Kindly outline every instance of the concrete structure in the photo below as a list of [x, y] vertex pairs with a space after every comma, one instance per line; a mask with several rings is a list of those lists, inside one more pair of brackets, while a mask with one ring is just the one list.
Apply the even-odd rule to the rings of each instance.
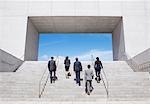
[[[46, 104], [51, 103], [64, 103], [77, 104], [81, 103], [105, 104], [103, 103], [112, 104], [150, 104], [150, 78], [148, 72], [135, 72], [129, 67], [125, 61], [119, 61], [120, 60], [134, 59], [139, 64], [147, 63], [150, 59], [149, 55], [150, 41], [150, 0], [86, 0], [68, 0], [64, 1], [56, 0], [1, 0], [0, 3], [0, 71], [13, 71], [20, 67], [15, 73], [6, 72], [0, 73], [0, 103], [5, 104], [11, 104], [17, 101], [32, 101], [37, 104], [42, 102]], [[56, 33], [112, 33], [113, 37], [113, 59], [118, 61], [103, 63], [105, 74], [102, 73], [103, 79], [105, 84], [93, 82], [94, 90], [89, 98], [84, 92], [84, 80], [81, 87], [77, 86], [73, 80], [75, 76], [72, 68], [71, 69], [72, 77], [66, 81], [65, 76], [65, 70], [61, 59], [59, 62], [57, 70], [58, 81], [54, 84], [47, 83], [47, 85], [41, 99], [39, 99], [39, 86], [43, 86], [49, 73], [47, 69], [47, 62], [37, 62], [39, 33], [41, 32]], [[83, 62], [83, 71], [86, 67], [90, 62]], [[41, 78], [45, 70], [44, 78], [41, 81]], [[107, 97], [106, 89], [107, 89], [109, 97]], [[6, 101], [12, 101], [10, 102], [4, 102]], [[25, 103], [27, 102], [20, 102]]]
[[32, 60], [37, 60], [38, 52], [38, 40], [39, 36], [37, 35], [41, 32], [60, 33], [98, 33], [96, 32], [113, 33], [113, 60], [123, 60], [127, 59], [126, 54], [132, 58], [133, 57], [144, 51], [150, 47], [150, 1], [148, 0], [87, 0], [89, 1], [81, 0], [68, 0], [64, 1], [54, 0], [36, 0], [32, 1], [28, 0], [24, 0], [20, 1], [16, 0], [1, 0], [0, 3], [0, 48], [4, 51], [11, 54], [19, 59], [31, 61]]
[[[128, 66], [126, 62], [122, 61], [107, 62], [103, 62], [104, 69], [106, 76], [105, 78], [104, 74], [102, 70], [102, 77], [107, 87], [108, 84], [108, 91], [109, 96], [107, 99], [107, 95], [106, 90], [102, 81], [100, 82], [102, 83], [96, 83], [95, 79], [94, 81], [93, 79], [93, 85], [94, 89], [90, 96], [86, 95], [84, 91], [85, 91], [85, 82], [81, 80], [81, 86], [79, 87], [74, 80], [75, 75], [73, 71], [73, 67], [70, 67], [70, 71], [72, 75], [70, 79], [66, 79], [65, 76], [65, 71], [63, 63], [63, 61], [59, 61], [57, 72], [58, 79], [59, 80], [52, 84], [50, 84], [49, 78], [47, 84], [41, 98], [37, 98], [39, 97], [39, 85], [41, 85], [41, 92], [46, 80], [46, 79], [49, 73], [47, 67], [47, 62], [42, 62], [26, 61], [28, 62], [24, 62], [22, 66], [14, 73], [0, 73], [0, 98], [0, 103], [5, 104], [5, 103], [1, 101], [11, 101], [15, 103], [15, 104], [20, 102], [17, 101], [32, 101], [37, 103], [35, 104], [48, 104], [43, 102], [62, 104], [63, 102], [66, 104], [66, 103], [73, 104], [75, 103], [80, 104], [79, 102], [81, 102], [81, 104], [88, 102], [88, 104], [149, 104], [150, 102], [150, 80], [149, 73], [147, 72], [133, 72], [133, 70]], [[83, 70], [88, 66], [86, 65], [91, 63], [92, 62], [82, 62], [83, 68]], [[40, 81], [43, 73], [46, 70], [42, 81]], [[82, 71], [81, 75], [82, 79], [84, 74]], [[14, 104], [10, 102], [9, 102], [9, 104]], [[24, 102], [20, 104], [26, 104]], [[35, 103], [29, 102], [27, 102], [33, 104]]]
[[23, 62], [21, 59], [19, 59], [12, 55], [8, 53], [7, 53], [0, 49], [0, 72], [4, 72], [2, 71], [7, 72], [5, 71], [9, 72], [13, 72], [11, 71], [15, 72], [17, 69], [17, 67], [18, 69]]

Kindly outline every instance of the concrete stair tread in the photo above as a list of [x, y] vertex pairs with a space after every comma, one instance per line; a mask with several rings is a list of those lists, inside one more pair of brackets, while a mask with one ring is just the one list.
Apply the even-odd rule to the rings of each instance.
[[[102, 99], [111, 101], [123, 101], [124, 103], [124, 100], [129, 101], [141, 101], [148, 100], [149, 97], [150, 99], [150, 80], [149, 73], [145, 72], [133, 72], [133, 70], [128, 66], [126, 62], [122, 61], [114, 62], [103, 62], [104, 70], [106, 74], [108, 80], [109, 86], [109, 99], [107, 99], [107, 95], [102, 81], [98, 84], [94, 79], [93, 82], [94, 90], [91, 95], [91, 96], [86, 95], [84, 91], [85, 89], [84, 81], [81, 82], [81, 87], [80, 87], [75, 84], [74, 77], [75, 77], [72, 66], [71, 65], [70, 71], [72, 75], [70, 79], [66, 79], [65, 77], [65, 73], [64, 64], [60, 61], [57, 71], [58, 81], [55, 82], [57, 83], [50, 84], [49, 79], [44, 92], [41, 99], [38, 98], [39, 90], [39, 82], [44, 71], [46, 70], [46, 73], [43, 78], [45, 80], [48, 74], [49, 74], [48, 69], [46, 69], [47, 63], [48, 62], [40, 62], [28, 61], [23, 63], [23, 64], [16, 73], [7, 73], [9, 72], [0, 73], [0, 97], [3, 101], [8, 100], [17, 101], [21, 100], [28, 101], [61, 101], [71, 101], [72, 103], [77, 102], [83, 102], [88, 101], [92, 102], [101, 101]], [[87, 68], [87, 64], [91, 64], [91, 60], [90, 62], [82, 62], [83, 66], [83, 70]], [[45, 81], [43, 81], [41, 84], [42, 87], [44, 85]], [[84, 70], [81, 74], [82, 79], [83, 78]], [[105, 83], [106, 83], [106, 79], [104, 78]]]

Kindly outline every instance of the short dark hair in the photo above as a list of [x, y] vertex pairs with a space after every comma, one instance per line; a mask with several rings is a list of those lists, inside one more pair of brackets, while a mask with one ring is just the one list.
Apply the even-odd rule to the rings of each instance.
[[51, 59], [54, 59], [54, 57], [51, 57]]
[[97, 60], [99, 60], [99, 57], [96, 57]]
[[78, 58], [74, 58], [76, 59], [77, 62], [78, 60]]
[[90, 66], [92, 65], [87, 65], [88, 68], [92, 67]]

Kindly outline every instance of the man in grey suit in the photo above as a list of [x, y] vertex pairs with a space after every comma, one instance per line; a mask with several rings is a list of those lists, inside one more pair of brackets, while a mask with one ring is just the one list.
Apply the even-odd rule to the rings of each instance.
[[80, 61], [79, 62], [77, 57], [76, 59], [76, 62], [74, 62], [74, 70], [76, 74], [76, 83], [80, 85], [78, 86], [81, 86], [80, 79], [80, 71], [82, 71], [82, 65]]
[[[54, 57], [51, 57], [51, 61], [50, 59], [48, 63], [48, 67], [50, 74], [50, 82], [52, 83], [54, 77], [54, 81], [56, 78], [56, 62], [54, 61]], [[54, 73], [54, 76], [51, 75]]]

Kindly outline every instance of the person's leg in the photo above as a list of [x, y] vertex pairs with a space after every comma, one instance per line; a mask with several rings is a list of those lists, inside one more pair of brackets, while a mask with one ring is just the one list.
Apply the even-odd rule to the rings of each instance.
[[85, 83], [85, 91], [87, 94], [87, 80]]
[[79, 84], [80, 87], [80, 73], [81, 72], [77, 71], [77, 79], [76, 79], [78, 84]]
[[101, 71], [99, 69], [98, 73], [99, 77], [99, 80], [101, 80], [100, 73]]
[[69, 78], [69, 66], [66, 66], [66, 78]]
[[95, 70], [95, 74], [97, 77], [96, 68]]
[[67, 71], [68, 80], [71, 75], [69, 71], [69, 65]]
[[54, 71], [54, 78], [56, 78], [56, 71]]
[[92, 89], [93, 90], [94, 89], [92, 85], [92, 79], [90, 82], [90, 86]]
[[67, 79], [67, 70], [65, 65], [65, 75]]
[[95, 69], [96, 73], [96, 78], [98, 75], [98, 71], [96, 70]]
[[90, 82], [90, 87], [92, 87], [92, 81], [90, 79], [89, 84]]
[[78, 83], [78, 72], [76, 70], [75, 74], [76, 72], [76, 83]]
[[50, 83], [52, 83], [52, 71], [50, 71]]
[[77, 72], [77, 81], [79, 84], [79, 72]]
[[81, 85], [80, 80], [80, 70], [78, 73], [78, 77], [79, 87]]
[[87, 94], [90, 95], [91, 90], [92, 92], [90, 80], [87, 80]]
[[96, 77], [95, 79], [98, 80], [98, 71], [96, 70], [95, 69]]

